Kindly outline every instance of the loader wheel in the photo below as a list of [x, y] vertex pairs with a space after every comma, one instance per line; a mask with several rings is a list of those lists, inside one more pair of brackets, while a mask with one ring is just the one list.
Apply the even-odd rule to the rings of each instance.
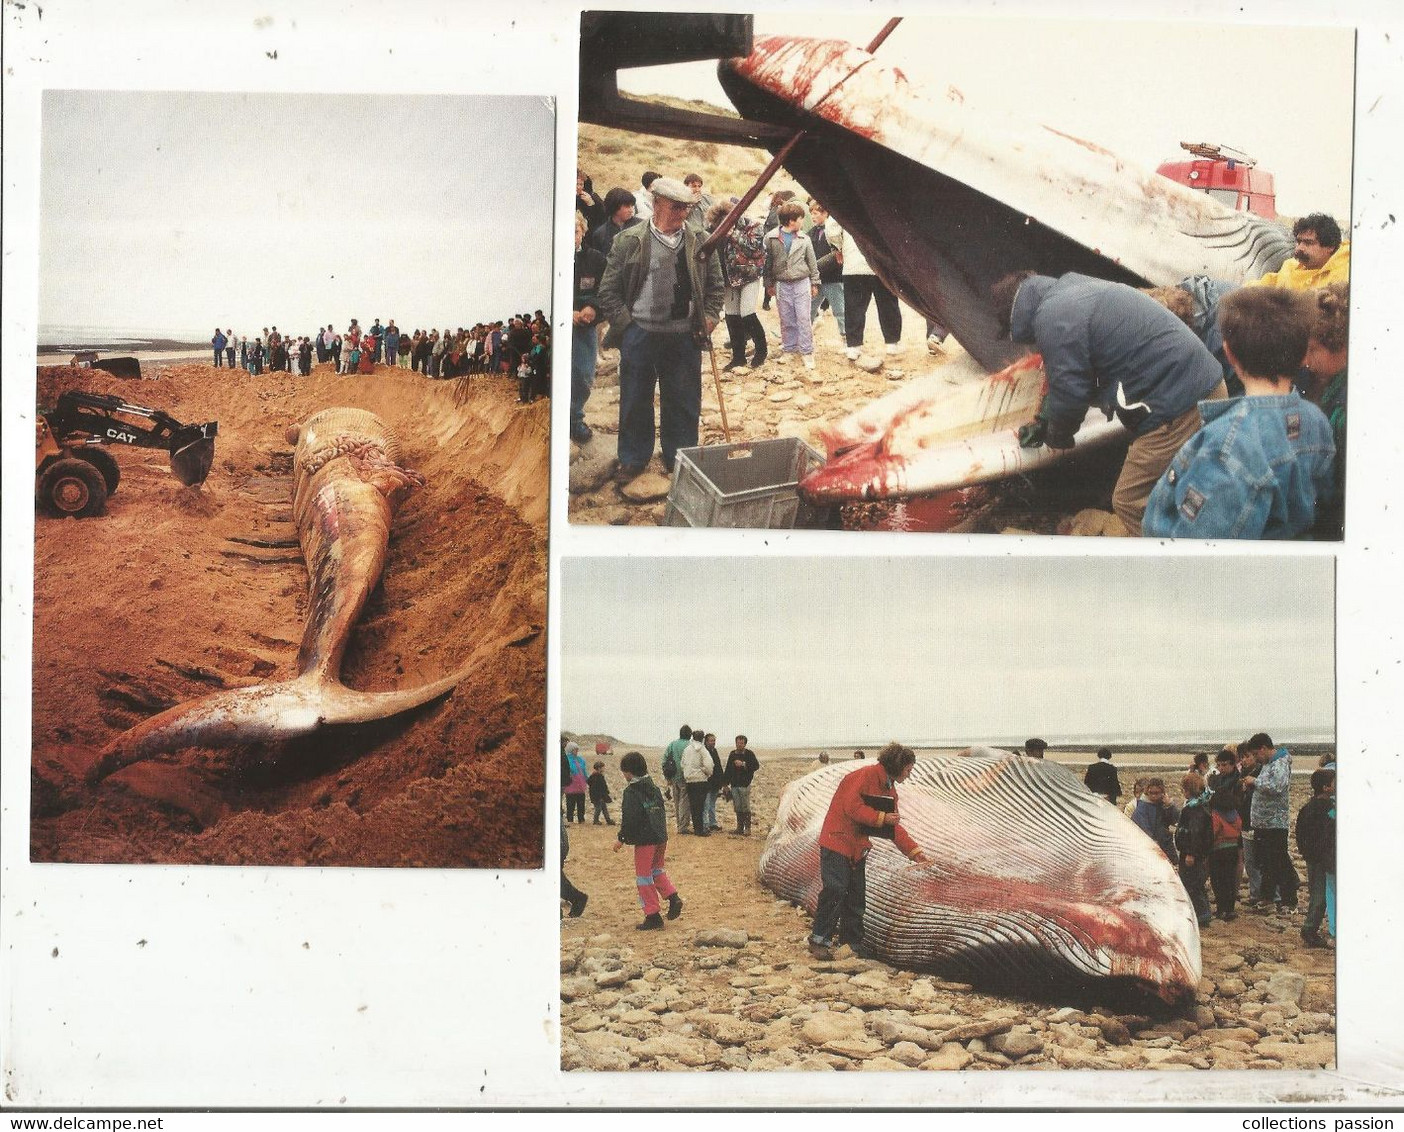
[[87, 447], [74, 450], [73, 455], [91, 464], [99, 470], [105, 483], [106, 493], [110, 497], [116, 490], [120, 480], [120, 467], [110, 453], [101, 448]]
[[92, 463], [76, 458], [64, 458], [55, 462], [42, 472], [38, 489], [39, 503], [47, 513], [59, 517], [85, 518], [101, 514], [105, 508], [107, 496], [106, 484], [100, 471]]

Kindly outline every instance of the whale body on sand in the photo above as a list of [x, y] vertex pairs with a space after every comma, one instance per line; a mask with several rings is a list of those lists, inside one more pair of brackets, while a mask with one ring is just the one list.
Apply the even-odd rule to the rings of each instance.
[[341, 665], [355, 625], [385, 566], [392, 521], [397, 508], [425, 483], [422, 475], [402, 465], [399, 441], [386, 423], [365, 409], [339, 407], [322, 410], [288, 431], [288, 442], [295, 443], [293, 513], [308, 574], [308, 617], [299, 651], [296, 677], [212, 694], [165, 710], [113, 739], [87, 775], [93, 781], [154, 754], [193, 746], [224, 747], [260, 741], [281, 741], [314, 733], [327, 726], [365, 723], [387, 718], [427, 703], [450, 692], [500, 641], [482, 641], [466, 665], [445, 677], [410, 689], [376, 692], [351, 689], [340, 681]]
[[[919, 758], [909, 779], [897, 787], [900, 821], [931, 859], [924, 866], [910, 862], [888, 842], [875, 839], [868, 861], [864, 944], [894, 966], [938, 972], [978, 985], [1037, 998], [1132, 993], [1177, 1006], [1192, 999], [1201, 975], [1200, 941], [1193, 907], [1173, 867], [1152, 841], [1114, 805], [1087, 790], [1074, 774], [1054, 762], [1001, 753]], [[835, 764], [798, 779], [785, 789], [759, 868], [760, 881], [779, 896], [814, 912], [821, 888], [818, 837], [830, 801], [841, 778], [858, 766]]]

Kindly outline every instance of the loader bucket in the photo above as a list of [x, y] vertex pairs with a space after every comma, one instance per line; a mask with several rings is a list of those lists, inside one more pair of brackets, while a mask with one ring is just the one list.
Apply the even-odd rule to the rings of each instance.
[[203, 425], [183, 426], [172, 434], [170, 442], [170, 456], [172, 473], [185, 486], [197, 486], [203, 483], [209, 474], [214, 459], [214, 440], [217, 430], [217, 422], [210, 422]]

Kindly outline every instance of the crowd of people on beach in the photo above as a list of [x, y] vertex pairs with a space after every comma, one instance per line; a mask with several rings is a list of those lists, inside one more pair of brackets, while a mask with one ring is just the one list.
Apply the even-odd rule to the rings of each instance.
[[[583, 412], [592, 388], [602, 323], [611, 325], [604, 344], [621, 348], [620, 483], [637, 476], [653, 452], [653, 388], [658, 388], [662, 458], [670, 471], [677, 448], [696, 444], [700, 399], [700, 349], [710, 349], [711, 333], [724, 317], [730, 354], [725, 371], [798, 361], [808, 370], [814, 369], [813, 331], [827, 309], [832, 313], [850, 361], [860, 358], [869, 304], [875, 302], [886, 353], [901, 351], [902, 315], [897, 300], [818, 200], [800, 201], [793, 189], [771, 193], [765, 216], [742, 215], [701, 266], [695, 262], [698, 241], [716, 231], [739, 198], [713, 199], [696, 171], [677, 179], [646, 170], [636, 191], [614, 186], [601, 199], [586, 172], [577, 170], [576, 243], [571, 419], [571, 438], [581, 444], [591, 439]], [[757, 311], [770, 309], [773, 301], [779, 320], [779, 350], [772, 351]], [[940, 355], [947, 331], [928, 321], [928, 349]], [[671, 255], [658, 255], [640, 238], [650, 232]]]
[[[627, 784], [621, 798], [616, 850], [628, 844], [634, 850], [636, 882], [645, 916], [639, 930], [658, 930], [664, 926], [659, 898], [669, 900], [668, 919], [677, 919], [683, 904], [665, 870], [669, 807], [673, 815], [677, 834], [705, 837], [722, 831], [717, 812], [718, 800], [732, 804], [735, 820], [734, 836], [749, 837], [752, 831], [751, 789], [760, 764], [745, 735], [736, 735], [734, 748], [724, 755], [718, 752], [716, 735], [685, 724], [664, 752], [659, 766], [663, 787], [654, 783], [643, 755], [635, 751], [622, 756], [619, 766]], [[598, 741], [592, 773], [587, 774], [586, 760], [577, 743], [562, 736], [561, 777], [565, 808], [562, 827], [562, 862], [568, 852], [567, 823], [585, 824], [585, 798], [591, 801], [593, 824], [616, 825], [608, 806], [614, 800], [609, 791], [603, 758], [612, 754], [609, 743]], [[562, 868], [561, 893], [572, 917], [582, 915], [588, 897], [568, 880]]]
[[[1322, 755], [1310, 778], [1312, 796], [1291, 821], [1289, 797], [1293, 760], [1289, 748], [1275, 744], [1265, 732], [1241, 742], [1226, 744], [1215, 756], [1212, 772], [1208, 753], [1197, 754], [1179, 781], [1181, 805], [1169, 802], [1163, 777], [1138, 777], [1124, 811], [1177, 868], [1202, 928], [1236, 919], [1240, 886], [1245, 885], [1249, 912], [1297, 918], [1301, 881], [1289, 853], [1289, 826], [1294, 832], [1298, 851], [1307, 866], [1307, 906], [1299, 927], [1302, 940], [1310, 948], [1332, 948], [1335, 935], [1335, 754]], [[1120, 784], [1105, 747], [1087, 774], [1087, 785], [1114, 805], [1120, 804]]]
[[[1197, 275], [1169, 287], [1140, 289], [1071, 272], [1056, 278], [1025, 270], [1005, 276], [989, 289], [994, 312], [1008, 336], [1042, 355], [1048, 390], [1034, 419], [1018, 431], [1021, 446], [1070, 449], [1089, 408], [1119, 417], [1133, 438], [1112, 494], [1112, 533], [1166, 538], [1337, 539], [1343, 537], [1348, 346], [1350, 243], [1333, 217], [1313, 212], [1293, 224], [1294, 253], [1281, 268], [1241, 286]], [[771, 194], [766, 216], [741, 216], [703, 261], [696, 251], [738, 202], [736, 197], [714, 200], [695, 171], [678, 179], [646, 170], [636, 191], [616, 185], [600, 198], [586, 172], [578, 169], [570, 427], [572, 441], [587, 443], [593, 433], [584, 418], [601, 344], [619, 350], [619, 436], [615, 478], [622, 485], [641, 474], [658, 446], [664, 470], [671, 473], [678, 449], [698, 444], [701, 397], [701, 351], [710, 350], [712, 330], [724, 320], [731, 353], [726, 370], [791, 361], [813, 370], [813, 331], [826, 307], [833, 313], [851, 362], [862, 354], [868, 306], [875, 303], [885, 352], [901, 350], [902, 314], [896, 297], [820, 201], [785, 189]], [[775, 301], [780, 325], [779, 348], [774, 350], [757, 313]], [[927, 349], [943, 356], [947, 329], [928, 320]]]
[[461, 326], [402, 331], [393, 318], [383, 325], [378, 317], [365, 329], [354, 317], [340, 333], [331, 322], [312, 335], [294, 336], [280, 332], [277, 326], [266, 327], [252, 339], [216, 328], [211, 344], [215, 368], [241, 368], [254, 377], [268, 371], [309, 376], [313, 364], [330, 365], [341, 375], [371, 375], [382, 367], [410, 370], [432, 379], [450, 379], [473, 375], [504, 375], [517, 382], [518, 399], [525, 404], [550, 395], [551, 339], [549, 319], [539, 308], [533, 313], [517, 313], [493, 322], [479, 322], [468, 328]]
[[[1312, 797], [1290, 821], [1291, 751], [1263, 732], [1217, 751], [1212, 772], [1209, 753], [1198, 753], [1180, 779], [1181, 805], [1169, 803], [1164, 777], [1139, 777], [1123, 811], [1177, 870], [1201, 930], [1237, 919], [1240, 887], [1245, 886], [1248, 911], [1291, 919], [1307, 948], [1331, 949], [1335, 936], [1335, 755], [1322, 755], [1311, 777]], [[733, 750], [722, 756], [713, 735], [684, 724], [659, 759], [660, 787], [641, 753], [631, 750], [618, 764], [626, 781], [615, 848], [633, 847], [639, 899], [645, 916], [639, 931], [664, 928], [663, 901], [668, 902], [667, 919], [681, 915], [682, 900], [665, 869], [670, 807], [676, 835], [708, 836], [720, 830], [715, 810], [719, 798], [733, 802], [737, 836], [751, 834], [751, 786], [760, 764], [741, 734]], [[915, 766], [916, 753], [893, 742], [871, 762], [860, 749], [852, 757], [863, 766], [845, 776], [834, 793], [820, 836], [821, 892], [808, 945], [815, 958], [831, 958], [837, 944], [845, 944], [862, 957], [864, 872], [872, 836], [884, 836], [913, 861], [925, 863], [926, 855], [901, 826], [897, 789]], [[589, 897], [566, 877], [564, 865], [569, 848], [566, 823], [585, 823], [585, 801], [591, 801], [594, 824], [614, 825], [604, 759], [612, 754], [609, 743], [598, 741], [592, 769], [576, 742], [562, 735], [561, 777], [563, 797], [561, 897], [573, 918], [582, 915]], [[1103, 747], [1082, 779], [1087, 790], [1120, 810], [1124, 793], [1110, 748]], [[1307, 905], [1298, 925], [1301, 880], [1290, 857], [1289, 834], [1294, 831], [1299, 854], [1307, 865]], [[1049, 745], [1042, 738], [1029, 738], [1016, 756], [1043, 759]], [[831, 765], [828, 753], [821, 751], [809, 772]]]

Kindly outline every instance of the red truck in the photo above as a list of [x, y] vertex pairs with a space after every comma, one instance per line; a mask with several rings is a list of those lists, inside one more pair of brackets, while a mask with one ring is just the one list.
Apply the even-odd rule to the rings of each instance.
[[1233, 210], [1250, 212], [1268, 219], [1277, 219], [1273, 175], [1257, 168], [1255, 159], [1231, 147], [1207, 143], [1180, 142], [1180, 147], [1193, 155], [1194, 160], [1162, 163], [1157, 169], [1157, 173], [1192, 189], [1205, 192]]

